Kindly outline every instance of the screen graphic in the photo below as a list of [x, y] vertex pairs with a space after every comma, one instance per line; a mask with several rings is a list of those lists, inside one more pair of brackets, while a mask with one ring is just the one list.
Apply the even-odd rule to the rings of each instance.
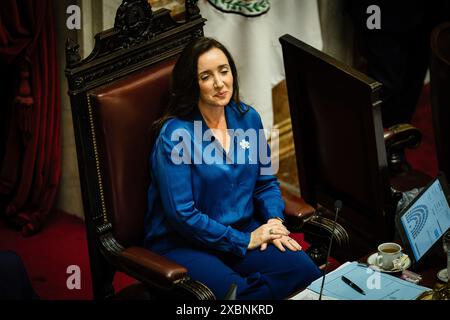
[[412, 206], [401, 216], [401, 221], [416, 261], [419, 261], [422, 256], [431, 248], [450, 227], [450, 208], [447, 200], [439, 180], [436, 179]]

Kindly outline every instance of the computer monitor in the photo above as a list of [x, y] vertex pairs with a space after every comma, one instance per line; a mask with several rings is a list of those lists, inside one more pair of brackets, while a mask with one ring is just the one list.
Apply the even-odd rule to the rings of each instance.
[[395, 228], [395, 205], [391, 195], [387, 158], [385, 149], [379, 95], [380, 83], [288, 34], [279, 38], [282, 46], [285, 71], [301, 195], [306, 202], [314, 206], [320, 205], [332, 211], [336, 200], [343, 201], [343, 207], [338, 220], [351, 235], [351, 246], [355, 257], [376, 247], [376, 243], [393, 237]]
[[435, 179], [416, 196], [413, 201], [398, 214], [396, 218], [396, 225], [405, 250], [408, 255], [414, 264], [418, 264], [430, 252], [433, 247], [439, 243], [444, 233], [450, 229], [450, 195], [447, 182], [443, 175]]

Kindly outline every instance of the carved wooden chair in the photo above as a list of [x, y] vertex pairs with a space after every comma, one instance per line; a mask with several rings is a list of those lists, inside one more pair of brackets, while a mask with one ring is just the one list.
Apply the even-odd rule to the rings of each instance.
[[431, 70], [430, 74], [431, 82], [431, 95], [432, 113], [437, 155], [439, 170], [443, 172], [449, 180], [450, 176], [450, 128], [449, 124], [450, 120], [450, 21], [439, 25], [432, 31], [431, 38]]
[[[359, 258], [375, 248], [380, 242], [393, 239], [395, 232], [394, 218], [398, 201], [402, 191], [425, 185], [431, 178], [422, 173], [411, 169], [400, 170], [403, 166], [395, 158], [395, 154], [402, 151], [405, 147], [415, 147], [420, 141], [420, 132], [409, 125], [399, 125], [387, 130], [383, 129], [381, 120], [380, 101], [378, 94], [381, 84], [361, 73], [289, 35], [279, 38], [282, 45], [299, 178], [302, 198], [323, 214], [312, 217], [315, 224], [333, 225], [335, 200], [340, 200], [345, 204], [338, 220], [340, 228], [346, 229], [350, 242], [349, 247], [341, 251], [338, 245], [333, 255], [339, 259], [350, 260]], [[322, 239], [322, 246], [328, 246], [329, 233]], [[340, 231], [334, 235], [339, 239]], [[393, 161], [388, 161], [388, 154]]]
[[[152, 123], [160, 117], [168, 101], [171, 71], [178, 55], [187, 43], [194, 38], [202, 36], [205, 21], [200, 15], [195, 1], [186, 1], [185, 21], [174, 22], [165, 8], [153, 13], [147, 0], [126, 0], [118, 9], [114, 27], [96, 35], [94, 51], [82, 61], [78, 53], [78, 45], [69, 39], [66, 45], [66, 75], [68, 79], [86, 226], [94, 294], [96, 300], [126, 295], [115, 295], [112, 283], [115, 272], [121, 271], [140, 281], [129, 292], [148, 298], [174, 297], [192, 299], [215, 299], [209, 288], [194, 279], [190, 279], [185, 268], [143, 247], [144, 231], [144, 218], [147, 208], [146, 194], [150, 180], [148, 161], [153, 142]], [[290, 199], [287, 194], [285, 212], [297, 226], [307, 225], [314, 212], [312, 206]]]

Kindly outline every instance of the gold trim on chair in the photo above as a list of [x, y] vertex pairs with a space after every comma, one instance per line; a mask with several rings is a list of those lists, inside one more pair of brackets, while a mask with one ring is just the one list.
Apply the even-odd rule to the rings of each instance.
[[99, 160], [95, 130], [92, 107], [91, 102], [91, 94], [87, 94], [88, 109], [89, 117], [89, 121], [91, 132], [91, 136], [93, 145], [97, 177], [98, 183], [100, 196], [102, 211], [103, 221], [105, 224], [108, 223], [107, 213], [104, 195], [103, 187], [102, 178]]

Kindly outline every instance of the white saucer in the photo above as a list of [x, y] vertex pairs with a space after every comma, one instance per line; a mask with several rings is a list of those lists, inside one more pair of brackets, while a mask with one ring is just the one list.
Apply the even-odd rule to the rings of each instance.
[[448, 275], [447, 268], [440, 270], [437, 275], [438, 279], [444, 282], [448, 282]]
[[367, 260], [367, 263], [376, 270], [387, 273], [394, 273], [406, 270], [407, 269], [411, 266], [411, 261], [409, 257], [406, 259], [401, 269], [386, 270], [380, 267], [376, 264], [378, 253], [373, 253], [375, 254], [370, 255]]

